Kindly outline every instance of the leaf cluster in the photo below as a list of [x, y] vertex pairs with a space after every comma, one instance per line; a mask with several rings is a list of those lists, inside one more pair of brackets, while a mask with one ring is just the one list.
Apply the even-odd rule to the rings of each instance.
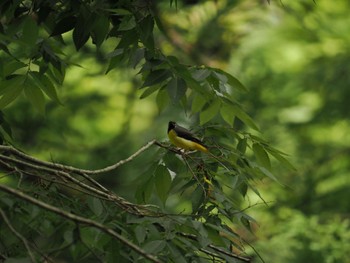
[[[70, 167], [41, 162], [36, 159], [2, 148], [0, 163], [6, 185], [11, 185], [12, 190], [2, 187], [0, 207], [11, 220], [11, 224], [23, 237], [21, 247], [17, 237], [5, 239], [13, 231], [9, 224], [1, 223], [1, 228], [6, 228], [5, 234], [1, 233], [1, 254], [6, 258], [24, 257], [28, 252], [22, 248], [28, 243], [37, 258], [48, 260], [85, 261], [92, 260], [112, 262], [117, 258], [133, 262], [142, 261], [146, 258], [156, 262], [250, 261], [236, 253], [244, 252], [244, 239], [236, 230], [242, 227], [251, 232], [255, 220], [241, 208], [242, 200], [250, 189], [263, 200], [254, 182], [267, 177], [277, 181], [271, 166], [271, 157], [291, 167], [283, 153], [275, 149], [259, 137], [234, 128], [238, 121], [251, 130], [259, 131], [258, 127], [236, 99], [235, 94], [247, 90], [237, 78], [217, 68], [182, 64], [175, 56], [164, 55], [154, 41], [154, 29], [164, 30], [151, 1], [73, 1], [63, 0], [58, 2], [52, 1], [3, 1], [0, 5], [1, 22], [0, 31], [0, 48], [4, 51], [0, 56], [0, 111], [15, 100], [23, 93], [39, 112], [45, 113], [46, 98], [61, 104], [57, 90], [64, 80], [66, 69], [71, 62], [60, 49], [66, 44], [67, 37], [71, 37], [76, 50], [82, 52], [89, 39], [99, 49], [107, 38], [116, 39], [116, 46], [107, 56], [109, 62], [106, 72], [125, 66], [138, 69], [143, 82], [140, 87], [142, 100], [153, 94], [160, 113], [168, 106], [178, 106], [197, 118], [200, 127], [198, 134], [205, 135], [210, 152], [207, 156], [199, 153], [184, 153], [163, 143], [150, 143], [161, 147], [154, 155], [153, 161], [135, 181], [134, 186], [136, 204], [126, 201], [88, 176], [95, 173]], [[4, 118], [0, 118], [2, 138], [10, 136], [11, 132]], [[132, 160], [137, 154], [117, 163], [116, 167]], [[34, 201], [33, 197], [47, 205]]]

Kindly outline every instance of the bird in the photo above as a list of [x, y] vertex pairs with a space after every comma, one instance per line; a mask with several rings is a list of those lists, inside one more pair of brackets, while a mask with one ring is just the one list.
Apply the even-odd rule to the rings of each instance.
[[168, 124], [168, 136], [172, 144], [176, 146], [185, 150], [197, 150], [206, 153], [208, 153], [208, 147], [200, 140], [193, 135], [190, 131], [174, 122], [175, 121], [170, 121]]

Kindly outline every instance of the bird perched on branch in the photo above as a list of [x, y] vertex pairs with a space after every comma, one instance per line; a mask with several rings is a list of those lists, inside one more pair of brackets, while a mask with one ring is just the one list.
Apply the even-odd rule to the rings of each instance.
[[188, 150], [196, 150], [201, 151], [205, 153], [209, 153], [207, 146], [204, 145], [202, 141], [195, 137], [190, 131], [183, 127], [177, 124], [176, 122], [170, 121], [168, 125], [168, 136], [171, 142], [176, 146], [183, 149]]

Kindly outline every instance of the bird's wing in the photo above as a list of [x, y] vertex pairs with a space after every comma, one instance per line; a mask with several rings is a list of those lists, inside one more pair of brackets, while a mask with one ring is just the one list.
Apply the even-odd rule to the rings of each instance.
[[200, 144], [204, 146], [205, 146], [202, 141], [195, 137], [190, 131], [185, 128], [178, 125], [177, 125], [175, 129], [176, 132], [178, 136], [186, 139]]

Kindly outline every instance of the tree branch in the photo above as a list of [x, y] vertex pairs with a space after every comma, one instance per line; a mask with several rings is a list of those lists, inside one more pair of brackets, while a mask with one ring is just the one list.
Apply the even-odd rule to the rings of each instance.
[[[0, 154], [0, 161], [7, 169], [18, 173], [22, 173], [18, 167], [25, 167], [30, 170], [41, 171], [53, 175], [58, 178], [59, 178], [65, 182], [69, 181], [93, 194], [116, 203], [122, 209], [130, 213], [143, 216], [154, 214], [152, 211], [144, 206], [131, 203], [119, 196], [113, 193], [88, 176], [87, 174], [96, 174], [111, 171], [126, 163], [131, 161], [143, 152], [152, 146], [157, 141], [152, 140], [129, 157], [103, 169], [91, 170], [80, 169], [73, 167], [44, 161], [37, 159], [22, 152], [13, 147], [0, 145], [0, 151], [3, 151], [3, 154]], [[87, 184], [69, 174], [69, 172], [78, 174], [93, 184], [93, 186]], [[9, 166], [9, 163], [13, 163], [15, 167]], [[7, 156], [11, 153], [13, 157]]]
[[113, 229], [109, 228], [102, 224], [93, 220], [78, 216], [38, 200], [30, 196], [25, 194], [22, 192], [7, 186], [0, 184], [0, 190], [6, 192], [26, 201], [31, 203], [44, 209], [52, 212], [60, 216], [81, 224], [85, 224], [98, 229], [115, 238], [125, 245], [139, 254], [145, 258], [153, 262], [159, 263], [161, 262], [158, 258], [153, 255], [148, 253], [138, 246], [131, 242], [127, 239], [113, 230]]
[[[60, 170], [73, 172], [82, 175], [87, 174], [92, 175], [104, 173], [114, 170], [126, 163], [131, 161], [154, 144], [156, 143], [156, 140], [152, 140], [138, 150], [133, 154], [127, 158], [116, 163], [110, 166], [100, 169], [95, 170], [81, 169], [75, 167], [49, 162], [43, 161], [28, 155], [22, 152], [11, 146], [0, 145], [0, 150], [4, 151], [9, 152], [25, 160], [47, 167]], [[88, 180], [91, 180], [90, 176]]]
[[24, 237], [18, 232], [16, 230], [11, 224], [4, 211], [0, 208], [0, 214], [2, 217], [4, 221], [15, 236], [21, 240], [25, 247], [27, 251], [30, 258], [31, 262], [36, 262], [35, 258], [30, 248], [30, 246], [28, 242], [25, 237]]
[[[210, 244], [207, 246], [218, 253], [220, 253], [229, 257], [237, 259], [244, 262], [251, 262], [251, 259], [249, 258], [243, 257], [239, 255], [233, 253], [211, 244]], [[178, 232], [178, 234], [189, 239], [196, 241], [198, 241], [196, 236], [195, 235], [182, 232]], [[205, 253], [206, 250], [200, 250]]]

